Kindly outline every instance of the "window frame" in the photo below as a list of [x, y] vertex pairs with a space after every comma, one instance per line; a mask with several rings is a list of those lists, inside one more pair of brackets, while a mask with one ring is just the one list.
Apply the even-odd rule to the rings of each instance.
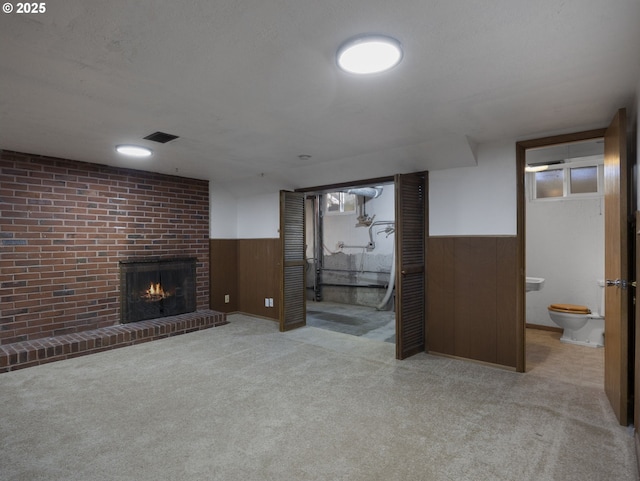
[[[528, 192], [528, 198], [530, 202], [543, 202], [569, 200], [576, 200], [594, 198], [600, 198], [604, 196], [604, 157], [599, 155], [578, 159], [574, 159], [569, 162], [550, 166], [545, 172], [556, 170], [562, 170], [562, 174], [563, 192], [561, 196], [537, 198], [537, 189], [536, 174], [539, 172], [526, 172], [526, 188]], [[572, 168], [597, 167], [597, 191], [585, 193], [570, 193], [571, 179], [570, 172]]]
[[[358, 202], [358, 198], [356, 194], [339, 191], [333, 192], [328, 192], [324, 194], [324, 215], [355, 215], [357, 211]], [[329, 210], [329, 196], [339, 196], [339, 210]], [[345, 211], [346, 200], [347, 196], [353, 196], [353, 208]]]

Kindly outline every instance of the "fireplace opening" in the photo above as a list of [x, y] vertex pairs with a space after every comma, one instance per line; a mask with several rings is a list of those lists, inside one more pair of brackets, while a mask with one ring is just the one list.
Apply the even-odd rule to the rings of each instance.
[[163, 259], [151, 258], [149, 259], [126, 260], [120, 261], [120, 279], [121, 323], [127, 323], [176, 315], [196, 311], [196, 258], [179, 258]]

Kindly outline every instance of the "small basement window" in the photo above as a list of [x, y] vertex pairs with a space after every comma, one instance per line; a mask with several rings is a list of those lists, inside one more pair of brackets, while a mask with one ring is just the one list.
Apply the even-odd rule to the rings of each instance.
[[570, 178], [569, 179], [569, 188], [570, 194], [579, 194], [598, 193], [598, 170], [597, 166], [570, 168], [569, 171]]
[[325, 212], [328, 214], [351, 214], [356, 212], [357, 199], [355, 194], [351, 194], [343, 192], [334, 192], [325, 194], [326, 203], [325, 204], [326, 207]]
[[601, 157], [600, 160], [595, 160], [573, 162], [556, 167], [541, 171], [527, 173], [527, 183], [530, 193], [529, 197], [533, 200], [573, 199], [578, 198], [603, 196], [603, 162]]
[[539, 199], [543, 198], [562, 197], [564, 190], [564, 170], [560, 169], [555, 169], [535, 173], [535, 198]]

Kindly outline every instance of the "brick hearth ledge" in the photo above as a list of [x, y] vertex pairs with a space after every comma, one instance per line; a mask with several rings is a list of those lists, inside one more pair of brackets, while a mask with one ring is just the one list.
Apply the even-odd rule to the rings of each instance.
[[15, 370], [127, 346], [174, 336], [227, 324], [226, 314], [211, 310], [202, 310], [189, 313], [156, 319], [118, 325], [87, 331], [27, 341], [4, 345], [0, 345], [0, 374]]

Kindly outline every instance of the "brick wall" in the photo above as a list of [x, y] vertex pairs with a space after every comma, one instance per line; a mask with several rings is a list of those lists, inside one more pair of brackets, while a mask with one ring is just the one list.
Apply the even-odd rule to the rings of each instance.
[[119, 260], [152, 256], [160, 257], [189, 256], [197, 257], [197, 280], [198, 310], [209, 308], [209, 203], [208, 182], [88, 163], [4, 151], [0, 153], [0, 345], [76, 332], [119, 324]]

